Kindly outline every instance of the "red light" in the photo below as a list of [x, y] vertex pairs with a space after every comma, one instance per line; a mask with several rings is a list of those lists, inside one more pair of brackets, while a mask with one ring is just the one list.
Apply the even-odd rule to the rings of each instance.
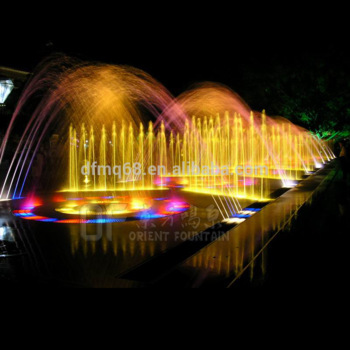
[[66, 201], [66, 199], [61, 195], [55, 195], [53, 198], [53, 202], [56, 203], [62, 203]]

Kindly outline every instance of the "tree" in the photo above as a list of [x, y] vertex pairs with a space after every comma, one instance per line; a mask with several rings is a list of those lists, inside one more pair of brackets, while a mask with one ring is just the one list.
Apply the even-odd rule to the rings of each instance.
[[350, 72], [347, 60], [342, 56], [313, 56], [308, 55], [294, 64], [286, 64], [271, 61], [267, 68], [257, 67], [245, 70], [249, 72], [244, 79], [245, 96], [250, 103], [258, 109], [266, 108], [269, 115], [281, 115], [295, 123], [306, 128], [324, 138], [329, 138], [336, 135], [342, 137], [350, 136]]

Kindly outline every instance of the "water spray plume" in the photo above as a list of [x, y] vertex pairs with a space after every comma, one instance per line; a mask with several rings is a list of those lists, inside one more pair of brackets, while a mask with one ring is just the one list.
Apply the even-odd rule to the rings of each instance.
[[[127, 192], [130, 197], [129, 211], [141, 210], [149, 193], [156, 190], [181, 189], [185, 191], [213, 196], [224, 217], [230, 218], [241, 210], [240, 199], [248, 199], [258, 201], [269, 200], [272, 186], [277, 182], [283, 187], [294, 186], [304, 175], [313, 171], [334, 158], [334, 154], [326, 143], [282, 117], [271, 117], [265, 114], [252, 111], [242, 98], [225, 86], [212, 83], [203, 83], [184, 93], [175, 99], [164, 86], [143, 71], [131, 67], [80, 62], [66, 57], [57, 57], [43, 63], [29, 82], [20, 99], [0, 149], [0, 163], [7, 155], [11, 135], [24, 109], [35, 105], [11, 160], [1, 190], [1, 199], [21, 197], [30, 192], [38, 192], [31, 176], [31, 172], [40, 148], [55, 134], [58, 141], [50, 149], [48, 168], [45, 174], [50, 193], [61, 191], [61, 195], [55, 195], [54, 202], [63, 205], [63, 212], [77, 212], [77, 208], [71, 210], [62, 194], [71, 193], [73, 198], [88, 197], [97, 192], [97, 197], [115, 197], [122, 192]], [[81, 169], [93, 164], [112, 168], [140, 163], [139, 175], [130, 174], [112, 175], [82, 174]], [[157, 176], [146, 171], [150, 166], [162, 167], [166, 170]], [[164, 209], [165, 214], [187, 205], [180, 202]], [[106, 209], [106, 213], [113, 214], [119, 202]], [[192, 163], [202, 171], [195, 175], [190, 168]], [[255, 171], [260, 167], [268, 170], [261, 173]], [[205, 173], [202, 169], [213, 169], [217, 171]], [[174, 168], [182, 170], [180, 175], [173, 172]]]

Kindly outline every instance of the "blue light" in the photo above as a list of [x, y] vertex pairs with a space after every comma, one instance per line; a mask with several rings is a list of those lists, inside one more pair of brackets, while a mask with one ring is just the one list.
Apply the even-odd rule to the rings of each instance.
[[182, 208], [170, 207], [169, 210], [169, 212], [177, 212], [182, 213], [187, 211], [189, 209], [187, 208]]
[[36, 216], [35, 214], [31, 213], [15, 213], [14, 216], [19, 217], [32, 217]]
[[144, 213], [140, 214], [142, 215], [137, 216], [138, 219], [143, 220], [157, 219], [166, 217], [166, 215], [163, 215], [150, 212], [146, 212]]
[[40, 222], [54, 222], [58, 221], [58, 219], [50, 218], [46, 218], [48, 219], [37, 220]]
[[126, 221], [126, 219], [95, 219], [93, 220], [87, 220], [86, 223], [89, 224], [99, 224], [116, 223], [121, 223]]

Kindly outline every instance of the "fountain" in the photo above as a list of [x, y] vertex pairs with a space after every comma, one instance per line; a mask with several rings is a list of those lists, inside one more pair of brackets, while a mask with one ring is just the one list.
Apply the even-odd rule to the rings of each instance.
[[[14, 213], [23, 219], [63, 223], [79, 223], [85, 216], [88, 223], [96, 223], [95, 217], [102, 217], [102, 222], [162, 217], [181, 213], [189, 208], [189, 197], [192, 193], [212, 197], [226, 220], [242, 211], [243, 203], [268, 202], [273, 192], [280, 187], [292, 187], [306, 175], [335, 157], [327, 145], [307, 131], [285, 119], [251, 111], [241, 98], [229, 89], [219, 84], [207, 83], [186, 92], [176, 99], [164, 87], [145, 72], [131, 67], [84, 63], [64, 57], [57, 57], [42, 64], [27, 86], [19, 102], [0, 149], [0, 163], [7, 154], [12, 131], [21, 120], [21, 114], [26, 107], [33, 110], [14, 153], [2, 185], [0, 198], [4, 200], [25, 198], [31, 202], [38, 197], [47, 198], [38, 205], [20, 205]], [[47, 167], [41, 171], [41, 180], [31, 175], [38, 155], [51, 135], [55, 135], [54, 147], [50, 147]], [[106, 170], [101, 176], [86, 170], [92, 165], [100, 166]], [[138, 174], [122, 171], [125, 164], [132, 166], [139, 163]], [[150, 166], [163, 171], [154, 174], [149, 171]], [[162, 204], [154, 199], [165, 198]], [[107, 170], [119, 170], [109, 174]]]
[[[155, 164], [163, 169], [159, 185], [162, 186], [177, 179], [179, 184], [183, 184], [186, 191], [210, 194], [226, 195], [238, 198], [251, 198], [257, 200], [268, 199], [270, 191], [268, 180], [281, 180], [284, 186], [301, 179], [304, 174], [313, 171], [317, 166], [331, 160], [333, 156], [330, 150], [308, 132], [296, 127], [286, 120], [269, 118], [263, 113], [261, 117], [251, 113], [249, 122], [245, 122], [241, 115], [235, 113], [232, 118], [227, 111], [224, 116], [198, 118], [194, 116], [191, 122], [187, 122], [182, 133], [165, 132], [165, 126], [163, 121], [157, 134], [151, 122], [146, 135], [142, 124], [136, 132], [131, 125], [127, 127], [123, 122], [118, 136], [116, 133], [116, 121], [108, 132], [103, 125], [97, 136], [93, 126], [88, 133], [84, 124], [80, 128], [80, 139], [76, 129], [70, 127], [69, 178], [66, 191], [72, 192], [77, 191], [118, 191], [153, 190], [157, 188], [157, 183], [146, 169]], [[82, 166], [88, 168], [95, 162], [104, 168], [109, 167], [109, 173], [98, 174], [89, 172], [84, 175], [81, 171]], [[138, 176], [128, 175], [122, 171], [120, 164], [134, 164], [140, 160]], [[192, 164], [197, 167], [198, 174], [193, 174]], [[214, 167], [218, 170], [219, 175], [210, 171]], [[116, 167], [119, 173], [112, 172]], [[95, 137], [101, 141], [96, 144]], [[222, 169], [226, 167], [226, 176]], [[241, 174], [234, 169], [241, 169]], [[248, 173], [244, 169], [248, 169], [252, 173]], [[178, 175], [173, 171], [178, 169]]]

